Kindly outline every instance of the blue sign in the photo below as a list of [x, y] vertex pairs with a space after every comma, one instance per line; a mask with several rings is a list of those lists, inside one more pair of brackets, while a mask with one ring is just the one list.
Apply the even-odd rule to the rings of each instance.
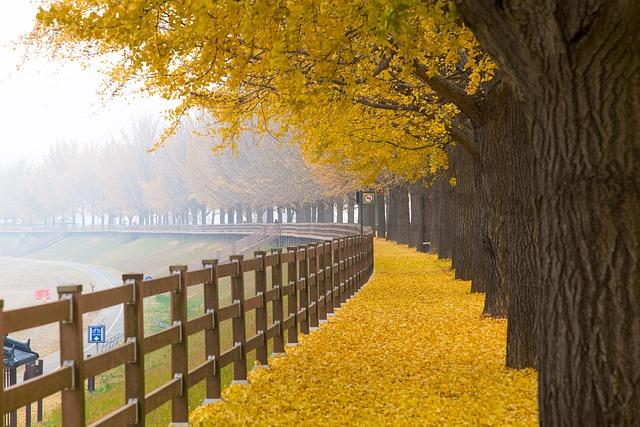
[[105, 325], [92, 325], [88, 326], [88, 343], [104, 343], [106, 334]]
[[148, 275], [144, 277], [144, 281], [148, 281], [152, 280], [152, 276]]

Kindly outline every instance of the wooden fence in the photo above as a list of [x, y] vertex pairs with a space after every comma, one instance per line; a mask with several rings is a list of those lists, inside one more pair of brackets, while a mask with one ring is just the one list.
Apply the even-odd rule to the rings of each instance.
[[[299, 333], [307, 334], [344, 302], [367, 281], [373, 270], [373, 239], [371, 235], [355, 235], [314, 244], [255, 253], [255, 259], [245, 259], [240, 255], [231, 256], [228, 263], [220, 263], [216, 260], [203, 260], [203, 269], [189, 272], [184, 265], [170, 266], [171, 276], [143, 281], [143, 274], [124, 274], [122, 286], [83, 295], [81, 285], [58, 286], [59, 300], [36, 306], [4, 311], [0, 300], [0, 336], [16, 331], [59, 322], [61, 366], [52, 372], [11, 387], [0, 389], [0, 413], [10, 412], [61, 390], [63, 426], [85, 426], [85, 380], [124, 364], [125, 394], [122, 406], [91, 425], [100, 426], [145, 425], [145, 416], [170, 400], [173, 423], [187, 423], [189, 414], [188, 407], [189, 388], [205, 380], [206, 398], [204, 403], [214, 402], [221, 397], [221, 368], [233, 364], [233, 381], [242, 383], [247, 381], [247, 353], [255, 350], [257, 363], [267, 365], [268, 341], [272, 340], [273, 352], [283, 354], [285, 343], [297, 344]], [[120, 304], [124, 307], [124, 342], [115, 348], [90, 358], [84, 358], [82, 315]], [[171, 345], [171, 377], [167, 383], [149, 392], [145, 390], [145, 354]], [[170, 292], [170, 327], [148, 336], [144, 334], [144, 298]], [[204, 331], [205, 360], [189, 371], [188, 360], [189, 336]], [[189, 319], [187, 315], [187, 289], [203, 285], [204, 308], [201, 315]], [[219, 279], [230, 277], [231, 305], [220, 306]], [[231, 321], [232, 346], [221, 350], [221, 322]], [[245, 273], [254, 273], [255, 293], [245, 297]], [[247, 336], [247, 313], [255, 309], [255, 335]], [[267, 289], [268, 273], [271, 277], [271, 288]], [[282, 284], [285, 270], [288, 284]]]

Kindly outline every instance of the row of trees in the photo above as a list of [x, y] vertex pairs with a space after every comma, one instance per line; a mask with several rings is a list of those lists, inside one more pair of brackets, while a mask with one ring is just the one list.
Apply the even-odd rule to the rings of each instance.
[[473, 289], [486, 291], [485, 315], [508, 317], [507, 366], [539, 369], [540, 421], [546, 425], [632, 425], [640, 418], [640, 294], [639, 290], [640, 240], [640, 146], [638, 140], [640, 100], [638, 62], [640, 6], [633, 0], [456, 1], [390, 0], [351, 3], [338, 0], [283, 2], [192, 1], [142, 2], [54, 0], [41, 14], [32, 39], [74, 52], [112, 53], [122, 61], [111, 69], [115, 84], [142, 80], [149, 91], [181, 102], [172, 114], [175, 121], [193, 107], [211, 111], [223, 126], [209, 129], [223, 136], [223, 145], [235, 145], [246, 128], [296, 140], [309, 158], [357, 173], [365, 181], [390, 190], [388, 235], [403, 241], [406, 235], [408, 189], [395, 190], [405, 182], [427, 185], [411, 205], [430, 217], [430, 242], [444, 256], [452, 256], [458, 277], [473, 279]]
[[3, 196], [0, 213], [3, 224], [40, 224], [103, 225], [124, 224], [159, 225], [289, 221], [308, 222], [354, 221], [353, 196], [344, 196], [353, 190], [356, 182], [346, 174], [339, 174], [326, 167], [305, 165], [297, 146], [259, 141], [250, 134], [245, 134], [235, 152], [229, 151], [215, 155], [210, 154], [211, 141], [206, 138], [197, 136], [191, 124], [186, 123], [178, 134], [160, 150], [148, 153], [159, 135], [157, 123], [144, 118], [109, 144], [80, 146], [72, 143], [57, 143], [37, 165], [22, 161], [0, 168], [0, 192]]

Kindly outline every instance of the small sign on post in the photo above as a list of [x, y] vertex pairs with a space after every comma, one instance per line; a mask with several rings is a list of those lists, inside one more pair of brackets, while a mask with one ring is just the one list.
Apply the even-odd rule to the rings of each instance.
[[88, 343], [105, 343], [105, 327], [104, 323], [99, 325], [88, 325]]
[[363, 192], [363, 203], [366, 204], [375, 204], [375, 193], [373, 192]]

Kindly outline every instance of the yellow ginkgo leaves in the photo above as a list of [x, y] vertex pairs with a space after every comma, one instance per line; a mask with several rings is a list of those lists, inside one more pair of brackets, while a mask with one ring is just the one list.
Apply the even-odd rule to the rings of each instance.
[[536, 374], [531, 370], [515, 371], [504, 368], [505, 321], [480, 318], [483, 296], [469, 293], [469, 283], [454, 280], [448, 264], [431, 256], [417, 253], [392, 243], [376, 241], [376, 271], [370, 282], [320, 330], [303, 339], [302, 346], [288, 349], [286, 357], [271, 360], [271, 369], [253, 372], [249, 386], [232, 386], [224, 391], [224, 402], [199, 408], [191, 415], [194, 425], [434, 425], [537, 425]]

